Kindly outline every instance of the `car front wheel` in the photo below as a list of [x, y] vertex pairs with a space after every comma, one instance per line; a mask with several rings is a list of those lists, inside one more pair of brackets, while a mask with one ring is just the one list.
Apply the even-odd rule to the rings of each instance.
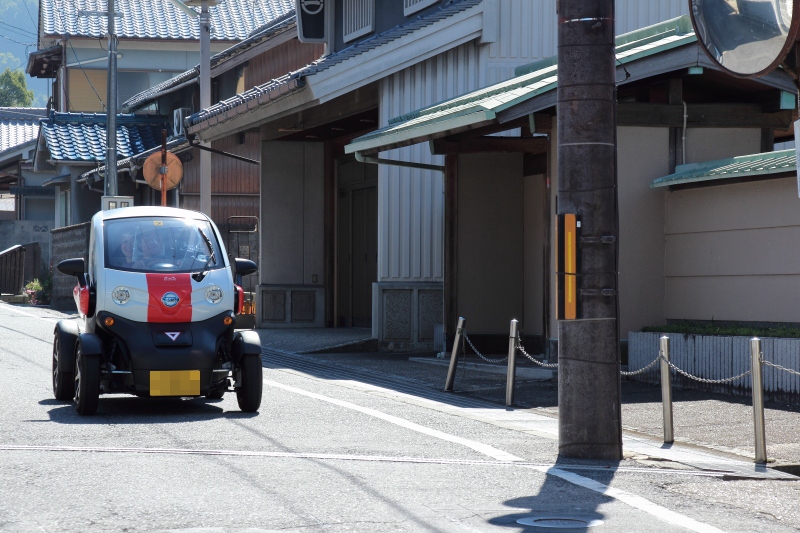
[[100, 362], [98, 356], [83, 354], [79, 344], [75, 354], [75, 374], [74, 381], [76, 410], [81, 415], [91, 415], [95, 413], [98, 407], [100, 387]]
[[257, 412], [260, 406], [262, 395], [262, 367], [260, 354], [248, 354], [242, 356], [239, 365], [239, 386], [236, 391], [238, 404], [242, 412]]
[[53, 390], [55, 399], [62, 401], [68, 401], [72, 399], [74, 395], [74, 378], [73, 369], [66, 370], [63, 366], [59, 334], [57, 332], [54, 337], [52, 360], [52, 370]]

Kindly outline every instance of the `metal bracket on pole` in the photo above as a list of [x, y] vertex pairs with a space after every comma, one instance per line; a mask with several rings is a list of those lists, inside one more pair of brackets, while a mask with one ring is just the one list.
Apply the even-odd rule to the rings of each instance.
[[516, 349], [518, 337], [518, 322], [516, 319], [512, 319], [510, 325], [508, 352], [507, 382], [506, 387], [506, 406], [512, 406], [514, 402], [514, 390], [516, 370]]
[[456, 333], [451, 354], [451, 358], [444, 391], [452, 393], [457, 365], [458, 349], [462, 342], [462, 335], [465, 322], [465, 318], [459, 316]]
[[670, 346], [669, 337], [663, 335], [660, 339], [660, 365], [661, 377], [664, 441], [665, 444], [670, 444], [674, 442], [672, 398], [671, 378], [669, 362], [670, 354]]
[[762, 352], [760, 338], [755, 337], [750, 341], [751, 353], [751, 369], [754, 418], [755, 444], [755, 463], [767, 463], [767, 458], [765, 438], [765, 427], [763, 385], [761, 360]]
[[380, 164], [427, 170], [431, 170], [443, 172], [445, 171], [445, 165], [437, 165], [421, 163], [408, 162], [368, 156], [363, 155], [361, 152], [356, 151], [354, 154], [357, 161], [364, 163]]
[[186, 137], [191, 147], [200, 149], [201, 150], [220, 155], [232, 158], [237, 160], [256, 165], [260, 165], [260, 161], [252, 159], [220, 150], [214, 149], [204, 145], [196, 141], [196, 139], [193, 135], [191, 138]]

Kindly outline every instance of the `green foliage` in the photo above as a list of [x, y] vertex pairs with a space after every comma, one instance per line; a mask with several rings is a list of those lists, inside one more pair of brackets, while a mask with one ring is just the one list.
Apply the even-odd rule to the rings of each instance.
[[650, 326], [642, 328], [642, 332], [671, 333], [717, 336], [771, 337], [788, 338], [800, 338], [800, 326], [753, 327], [735, 323], [726, 323], [722, 324], [708, 323], [685, 322], [681, 323], [658, 326]]
[[35, 305], [40, 304], [49, 304], [52, 292], [52, 276], [49, 272], [40, 281], [37, 277], [25, 285], [25, 292], [30, 298], [31, 303]]
[[27, 86], [24, 72], [20, 70], [13, 71], [7, 67], [0, 75], [0, 107], [23, 107], [30, 106], [33, 100], [33, 91], [27, 89]]

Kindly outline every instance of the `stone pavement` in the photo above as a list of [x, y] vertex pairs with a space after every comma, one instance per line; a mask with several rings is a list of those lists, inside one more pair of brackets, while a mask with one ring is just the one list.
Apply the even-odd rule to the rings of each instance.
[[[505, 409], [505, 364], [489, 365], [474, 356], [466, 356], [467, 364], [459, 364], [453, 393], [443, 393], [449, 360], [437, 358], [436, 354], [379, 352], [368, 329], [258, 329], [266, 356], [297, 367], [318, 365], [341, 370], [388, 388], [405, 388], [411, 393], [442, 401], [454, 396], [482, 401], [489, 409], [470, 410], [471, 416], [478, 412], [490, 422], [546, 438], [557, 439], [557, 378], [519, 357], [514, 409]], [[782, 476], [785, 470], [800, 476], [800, 406], [768, 403], [765, 410], [767, 451], [770, 462], [767, 469], [753, 464], [754, 444], [753, 411], [748, 399], [674, 388], [673, 400], [675, 445], [663, 445], [660, 387], [623, 380], [622, 422], [625, 431], [624, 446], [626, 456], [645, 463], [664, 461], [700, 468], [724, 470], [734, 476]]]

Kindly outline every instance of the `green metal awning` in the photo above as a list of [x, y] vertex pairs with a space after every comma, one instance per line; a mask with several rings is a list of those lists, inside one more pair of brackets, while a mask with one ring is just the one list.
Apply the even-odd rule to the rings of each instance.
[[[520, 104], [555, 90], [557, 85], [557, 57], [552, 57], [516, 69], [514, 78], [392, 119], [387, 126], [355, 139], [344, 148], [347, 153], [371, 153], [419, 143], [483, 126], [503, 122], [498, 118], [498, 114]], [[697, 42], [689, 16], [683, 16], [616, 37], [616, 53], [619, 64], [624, 65], [662, 52]], [[548, 102], [543, 108], [552, 106], [555, 102]]]
[[795, 173], [797, 168], [795, 148], [791, 149], [743, 156], [726, 159], [676, 166], [676, 173], [654, 180], [651, 184], [652, 188], [682, 185], [692, 183], [719, 180], [737, 179], [780, 174]]

